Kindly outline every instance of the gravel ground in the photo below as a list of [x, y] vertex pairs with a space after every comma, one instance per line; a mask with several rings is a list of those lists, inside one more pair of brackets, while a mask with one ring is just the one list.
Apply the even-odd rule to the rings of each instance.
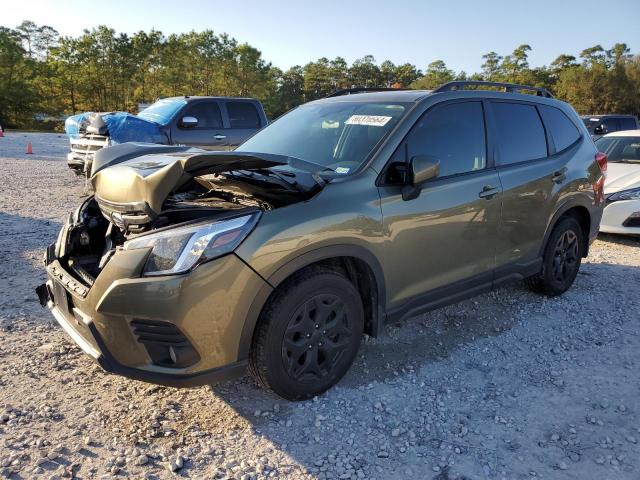
[[598, 238], [572, 289], [561, 298], [545, 299], [515, 285], [388, 327], [383, 338], [364, 341], [355, 364], [339, 386], [309, 402], [289, 403], [257, 388], [249, 378], [216, 386], [187, 390], [158, 387], [105, 374], [68, 339], [49, 314], [38, 305], [32, 288], [45, 279], [40, 260], [45, 245], [54, 239], [65, 215], [79, 203], [84, 184], [67, 169], [65, 162], [1, 158], [3, 184], [0, 205], [0, 474], [10, 478], [105, 478], [131, 476], [135, 478], [406, 478], [446, 480], [479, 479], [640, 479], [640, 379], [638, 375], [640, 344], [640, 240], [609, 236]]
[[[69, 151], [69, 142], [67, 136], [61, 133], [28, 132], [14, 131], [4, 131], [4, 137], [0, 138], [0, 159], [8, 157], [11, 158], [20, 158], [41, 160], [62, 159], [66, 159], [66, 155]], [[32, 154], [26, 154], [28, 142], [32, 144]]]

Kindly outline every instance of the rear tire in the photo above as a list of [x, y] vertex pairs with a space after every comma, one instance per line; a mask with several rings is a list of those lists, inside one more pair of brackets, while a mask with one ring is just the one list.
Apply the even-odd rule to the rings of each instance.
[[311, 398], [325, 391], [339, 381], [350, 367], [358, 350], [364, 327], [364, 312], [360, 296], [353, 284], [342, 275], [332, 270], [314, 268], [301, 271], [276, 290], [261, 316], [254, 338], [249, 360], [249, 371], [259, 384], [290, 400], [302, 400]]
[[554, 228], [547, 242], [543, 255], [542, 270], [537, 274], [525, 279], [525, 283], [531, 291], [549, 296], [556, 296], [560, 295], [570, 288], [578, 274], [585, 245], [584, 235], [580, 224], [574, 217], [563, 217]]

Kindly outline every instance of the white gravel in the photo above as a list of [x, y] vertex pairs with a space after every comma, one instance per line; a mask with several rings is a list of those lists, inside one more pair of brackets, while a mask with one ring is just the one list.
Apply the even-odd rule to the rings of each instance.
[[[169, 478], [405, 478], [449, 480], [476, 479], [640, 479], [640, 299], [640, 240], [605, 235], [596, 242], [572, 289], [561, 298], [545, 299], [516, 284], [387, 328], [384, 338], [364, 341], [355, 364], [337, 388], [311, 401], [291, 404], [257, 388], [249, 378], [210, 388], [182, 390], [154, 386], [105, 374], [70, 341], [36, 300], [33, 288], [45, 278], [40, 260], [44, 247], [55, 238], [62, 219], [79, 203], [84, 184], [59, 160], [10, 159], [0, 158], [3, 179], [0, 199], [0, 475], [11, 478], [102, 477]], [[0, 139], [0, 153], [6, 148], [6, 137]]]
[[[0, 138], [0, 159], [5, 158], [19, 158], [41, 160], [65, 160], [66, 156], [69, 151], [69, 142], [68, 138], [65, 134], [61, 133], [26, 132], [9, 130], [4, 132], [4, 136]], [[27, 147], [31, 142], [33, 154], [27, 154]]]

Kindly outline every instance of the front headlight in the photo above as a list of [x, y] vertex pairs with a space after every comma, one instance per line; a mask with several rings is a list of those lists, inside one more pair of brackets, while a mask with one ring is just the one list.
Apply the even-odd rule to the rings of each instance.
[[199, 264], [231, 252], [235, 249], [250, 232], [257, 222], [260, 213], [253, 214], [212, 223], [201, 223], [194, 225], [169, 229], [159, 232], [141, 236], [125, 242], [123, 248], [127, 250], [152, 247], [152, 250], [143, 269], [143, 275], [164, 275], [184, 273]]
[[634, 188], [617, 192], [609, 196], [608, 199], [609, 201], [632, 200], [640, 200], [640, 188]]

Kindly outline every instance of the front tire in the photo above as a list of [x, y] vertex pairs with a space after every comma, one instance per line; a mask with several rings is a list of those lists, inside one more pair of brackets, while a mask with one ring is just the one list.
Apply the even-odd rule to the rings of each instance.
[[524, 280], [530, 290], [549, 296], [556, 296], [560, 295], [570, 288], [578, 273], [580, 266], [585, 244], [584, 234], [578, 221], [572, 217], [563, 217], [554, 228], [545, 247], [541, 272]]
[[261, 385], [290, 400], [304, 400], [320, 394], [338, 382], [350, 367], [358, 350], [364, 327], [364, 313], [361, 299], [354, 285], [341, 274], [331, 270], [312, 268], [296, 274], [277, 290], [262, 315], [255, 334], [249, 360], [249, 371]]

